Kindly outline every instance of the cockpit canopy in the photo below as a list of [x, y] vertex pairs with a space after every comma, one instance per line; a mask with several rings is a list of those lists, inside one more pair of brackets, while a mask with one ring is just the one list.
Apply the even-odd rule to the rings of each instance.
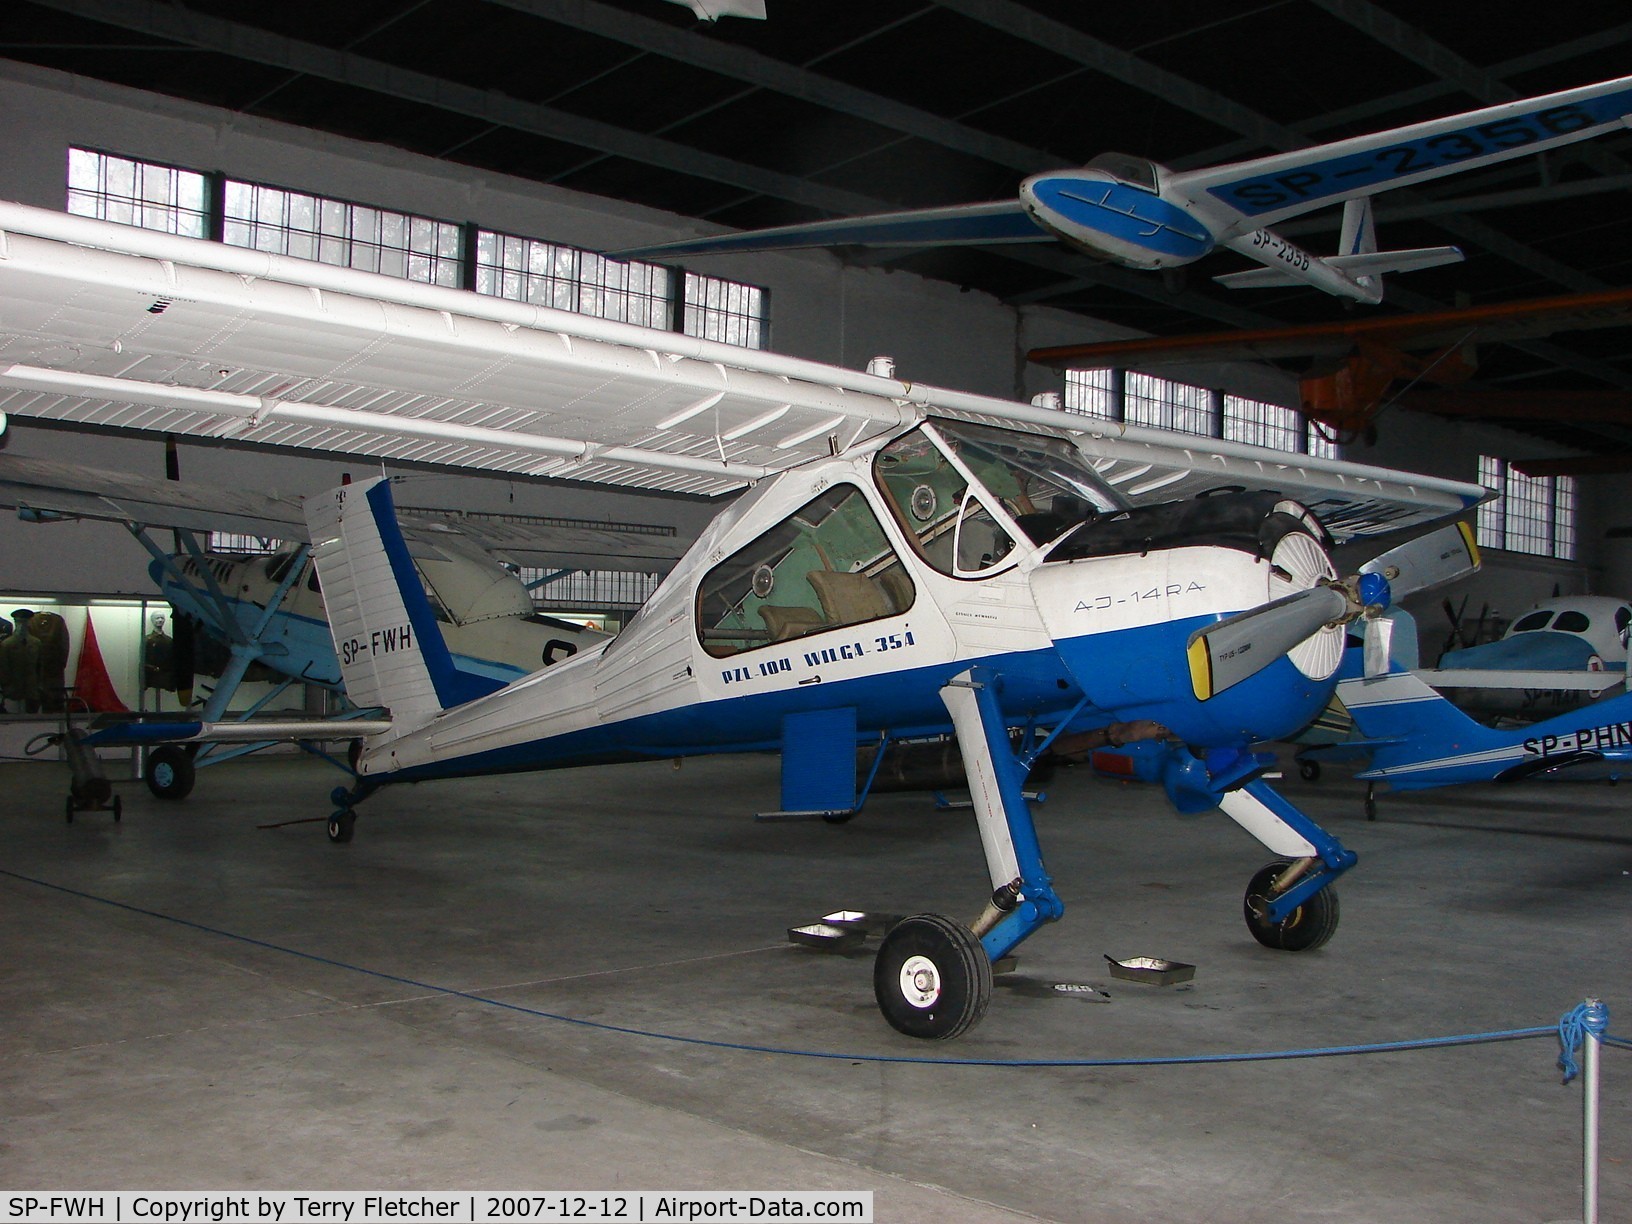
[[1005, 566], [1019, 539], [1039, 546], [1052, 544], [1076, 527], [1101, 515], [1128, 507], [1097, 475], [1078, 450], [1065, 439], [938, 419], [908, 432], [881, 449], [874, 461], [875, 477], [896, 517], [930, 565], [949, 575], [975, 577]]
[[1088, 163], [1086, 168], [1104, 173], [1123, 183], [1157, 195], [1160, 189], [1157, 166], [1149, 160], [1122, 153], [1109, 152], [1098, 155]]

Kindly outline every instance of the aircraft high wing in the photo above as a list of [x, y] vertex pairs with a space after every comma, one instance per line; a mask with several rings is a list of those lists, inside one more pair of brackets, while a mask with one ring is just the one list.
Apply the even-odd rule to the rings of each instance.
[[[1458, 261], [1463, 255], [1455, 246], [1378, 252], [1370, 204], [1372, 195], [1539, 152], [1624, 127], [1632, 110], [1632, 76], [1623, 78], [1313, 147], [1199, 170], [1175, 171], [1145, 159], [1118, 153], [1102, 154], [1080, 170], [1048, 171], [1022, 181], [1016, 199], [815, 222], [660, 244], [616, 253], [621, 257], [655, 257], [844, 245], [893, 246], [981, 245], [1057, 241], [1127, 268], [1156, 270], [1189, 264], [1224, 246], [1263, 266], [1214, 278], [1231, 288], [1308, 284], [1340, 297], [1374, 304], [1382, 299], [1382, 275]], [[1339, 202], [1346, 203], [1339, 252], [1323, 258], [1302, 249], [1266, 228], [1283, 220]]]
[[[1393, 386], [1405, 380], [1440, 387], [1465, 381], [1477, 372], [1477, 348], [1579, 331], [1632, 326], [1632, 290], [1626, 288], [1461, 308], [1265, 329], [1249, 329], [1056, 346], [1030, 351], [1029, 360], [1058, 368], [1149, 368], [1194, 361], [1307, 361], [1309, 368], [1299, 381], [1303, 412], [1335, 429], [1352, 435], [1369, 424]], [[1401, 406], [1446, 414], [1533, 419], [1541, 412], [1558, 419], [1632, 422], [1632, 397], [1625, 392], [1476, 391], [1459, 394], [1436, 392], [1399, 397]]]
[[[1271, 788], [1253, 744], [1294, 732], [1330, 700], [1347, 623], [1372, 620], [1395, 598], [1471, 572], [1477, 562], [1457, 518], [1487, 496], [1479, 486], [1108, 423], [1068, 413], [336, 268], [6, 206], [0, 208], [0, 408], [16, 416], [699, 493], [734, 494], [620, 635], [505, 685], [482, 678], [450, 646], [383, 478], [341, 487], [304, 504], [334, 645], [352, 700], [390, 710], [390, 723], [369, 725], [353, 788], [336, 793], [330, 840], [351, 841], [359, 802], [384, 784], [703, 753], [780, 751], [783, 813], [843, 819], [858, 811], [857, 747], [956, 732], [993, 889], [974, 923], [917, 914], [886, 934], [874, 971], [875, 998], [890, 1024], [916, 1037], [955, 1037], [980, 1018], [991, 997], [991, 965], [1064, 910], [1045, 868], [1022, 784], [1029, 767], [1063, 733], [1138, 734], [1159, 747], [1166, 794], [1185, 813], [1221, 809], [1278, 857], [1248, 882], [1243, 909], [1252, 937], [1272, 949], [1311, 950], [1336, 931], [1335, 881], [1356, 856]], [[1424, 532], [1341, 577], [1329, 557], [1333, 541], [1383, 541], [1414, 527]], [[216, 728], [204, 721], [144, 729], [152, 741], [208, 740]]]

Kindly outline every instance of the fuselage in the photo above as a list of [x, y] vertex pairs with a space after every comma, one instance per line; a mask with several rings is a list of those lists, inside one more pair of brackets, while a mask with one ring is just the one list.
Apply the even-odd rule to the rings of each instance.
[[1206, 703], [1195, 699], [1185, 665], [1185, 638], [1198, 626], [1300, 589], [1331, 573], [1303, 510], [1273, 494], [1232, 495], [1135, 510], [1124, 505], [1061, 440], [938, 421], [874, 445], [765, 479], [717, 517], [620, 636], [490, 695], [444, 710], [426, 725], [370, 742], [359, 765], [364, 778], [383, 781], [784, 746], [784, 719], [814, 710], [854, 710], [858, 741], [949, 731], [941, 687], [975, 663], [1001, 675], [1000, 704], [1013, 721], [1085, 728], [1148, 718], [1197, 749], [1240, 746], [1290, 733], [1308, 721], [1331, 696], [1342, 633], [1323, 631], [1297, 652]]

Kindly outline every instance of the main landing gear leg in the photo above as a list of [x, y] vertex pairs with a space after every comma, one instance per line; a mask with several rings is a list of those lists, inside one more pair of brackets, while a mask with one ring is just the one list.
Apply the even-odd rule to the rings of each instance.
[[1341, 845], [1336, 837], [1322, 829], [1260, 778], [1221, 796], [1221, 809], [1274, 853], [1283, 857], [1259, 870], [1248, 884], [1243, 903], [1245, 921], [1254, 938], [1268, 948], [1291, 951], [1311, 950], [1325, 944], [1335, 932], [1339, 918], [1338, 900], [1331, 881], [1354, 865], [1358, 856]]
[[887, 1022], [904, 1034], [933, 1040], [958, 1036], [979, 1021], [990, 1002], [993, 964], [1041, 926], [1058, 919], [1064, 911], [1045, 869], [1023, 787], [1028, 768], [1015, 756], [997, 699], [998, 675], [976, 667], [951, 680], [940, 692], [953, 718], [994, 891], [984, 913], [971, 928], [938, 914], [907, 917], [886, 935], [874, 966], [875, 995]]

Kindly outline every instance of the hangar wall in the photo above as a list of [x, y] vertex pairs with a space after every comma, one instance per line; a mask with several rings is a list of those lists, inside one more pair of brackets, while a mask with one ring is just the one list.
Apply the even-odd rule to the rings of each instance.
[[[699, 223], [624, 202], [582, 195], [478, 170], [464, 170], [417, 155], [8, 62], [0, 68], [0, 197], [58, 210], [64, 205], [66, 149], [74, 145], [250, 179], [598, 249], [612, 249], [697, 232]], [[904, 378], [994, 395], [1026, 397], [1058, 386], [1051, 371], [1025, 366], [1021, 354], [1033, 346], [1135, 334], [1124, 328], [1043, 307], [1011, 308], [991, 297], [902, 272], [850, 267], [825, 252], [723, 257], [697, 264], [698, 270], [766, 286], [771, 294], [771, 348], [794, 355], [857, 368], [877, 354], [892, 356]], [[102, 593], [146, 591], [145, 556], [117, 528], [86, 524], [21, 529], [15, 522], [0, 532], [0, 585], [20, 590]], [[404, 503], [672, 524], [692, 534], [713, 512], [699, 502], [482, 477], [424, 474], [408, 485]], [[1632, 550], [1603, 548], [1603, 508], [1595, 504], [1596, 481], [1584, 481], [1581, 561], [1573, 566], [1497, 553], [1478, 582], [1503, 609], [1563, 590], [1632, 590]], [[1472, 480], [1479, 451], [1509, 456], [1536, 453], [1537, 442], [1518, 436], [1391, 413], [1378, 443], [1346, 451], [1355, 460]], [[181, 464], [186, 478], [299, 494], [326, 487], [357, 464], [185, 444]], [[158, 442], [65, 433], [24, 425], [13, 430], [12, 451], [158, 475], [164, 468]], [[1293, 403], [1294, 380], [1260, 366], [1209, 365], [1166, 371], [1172, 377], [1274, 401]]]

